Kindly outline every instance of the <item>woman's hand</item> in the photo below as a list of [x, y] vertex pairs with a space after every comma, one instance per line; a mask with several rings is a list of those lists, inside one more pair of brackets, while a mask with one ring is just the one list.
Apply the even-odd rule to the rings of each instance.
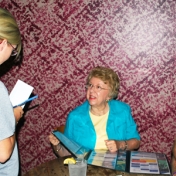
[[51, 133], [48, 137], [50, 142], [51, 142], [51, 144], [55, 146], [59, 144], [61, 142], [52, 134]]
[[23, 115], [24, 112], [21, 106], [19, 106], [13, 109], [13, 110], [16, 121], [18, 124], [18, 122]]
[[126, 145], [125, 141], [111, 140], [105, 140], [105, 143], [107, 147], [110, 152], [116, 152], [121, 149], [124, 150]]
[[110, 152], [116, 152], [119, 148], [120, 150], [120, 141], [110, 140], [105, 140], [105, 144]]

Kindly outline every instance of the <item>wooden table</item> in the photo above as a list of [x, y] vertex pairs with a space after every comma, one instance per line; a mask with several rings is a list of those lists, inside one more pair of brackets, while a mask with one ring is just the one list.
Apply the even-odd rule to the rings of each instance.
[[[66, 158], [58, 158], [53, 160], [52, 160], [48, 162], [42, 164], [32, 169], [27, 173], [23, 176], [69, 176], [68, 167], [68, 166], [63, 164], [63, 160]], [[87, 176], [152, 176], [154, 175], [144, 174], [132, 174], [124, 172], [117, 171], [100, 167], [89, 165], [88, 164], [87, 172]]]

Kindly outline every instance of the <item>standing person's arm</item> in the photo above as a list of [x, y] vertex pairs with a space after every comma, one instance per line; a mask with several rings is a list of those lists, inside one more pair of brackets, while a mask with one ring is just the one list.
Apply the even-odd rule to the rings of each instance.
[[[7, 161], [10, 157], [14, 148], [15, 142], [15, 134], [13, 134], [13, 135], [0, 141], [0, 163], [3, 163]], [[17, 123], [22, 116], [23, 114], [23, 111], [21, 107], [17, 107], [13, 109], [15, 118], [16, 120]]]
[[172, 172], [173, 176], [176, 176], [176, 141], [175, 139], [172, 150], [172, 155], [171, 164]]
[[15, 142], [15, 134], [5, 139], [0, 141], [0, 163], [3, 163], [7, 161], [10, 157], [14, 148]]

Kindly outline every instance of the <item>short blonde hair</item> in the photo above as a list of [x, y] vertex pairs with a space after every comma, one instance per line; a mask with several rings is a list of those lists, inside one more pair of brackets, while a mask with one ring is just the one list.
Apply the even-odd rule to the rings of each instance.
[[109, 85], [110, 87], [110, 99], [117, 98], [119, 90], [120, 82], [118, 75], [110, 68], [102, 67], [98, 66], [98, 67], [93, 68], [90, 72], [87, 78], [86, 83], [87, 84], [89, 84], [90, 80], [94, 77], [101, 79], [104, 83]]
[[13, 45], [17, 45], [17, 49], [18, 53], [16, 57], [16, 58], [18, 57], [21, 50], [21, 38], [20, 31], [19, 29], [16, 21], [12, 14], [8, 11], [2, 8], [0, 8], [0, 39], [6, 39], [9, 43]]

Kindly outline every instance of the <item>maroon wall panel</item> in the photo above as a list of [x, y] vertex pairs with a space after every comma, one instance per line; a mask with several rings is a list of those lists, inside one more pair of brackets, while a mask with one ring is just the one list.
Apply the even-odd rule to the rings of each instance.
[[[18, 127], [18, 140], [20, 155], [21, 169], [23, 174], [32, 168], [39, 164], [54, 158], [47, 136], [55, 127], [65, 123], [68, 112], [80, 104], [85, 100], [85, 79], [90, 69], [98, 65], [111, 67], [118, 73], [121, 81], [120, 93], [118, 99], [124, 101], [130, 105], [132, 109], [133, 116], [138, 125], [138, 129], [141, 136], [141, 146], [139, 150], [159, 152], [164, 152], [170, 160], [171, 148], [176, 131], [176, 42], [176, 1], [172, 0], [109, 0], [105, 1], [101, 0], [92, 1], [86, 0], [3, 0], [0, 4], [1, 6], [10, 10], [16, 18], [20, 27], [23, 40], [24, 52], [23, 61], [21, 65], [12, 67], [10, 71], [4, 75], [2, 74], [1, 78], [10, 92], [18, 78], [35, 87], [34, 94], [38, 94], [39, 98], [31, 103], [21, 123]], [[1, 72], [5, 70], [2, 69], [4, 65], [1, 65]]]

